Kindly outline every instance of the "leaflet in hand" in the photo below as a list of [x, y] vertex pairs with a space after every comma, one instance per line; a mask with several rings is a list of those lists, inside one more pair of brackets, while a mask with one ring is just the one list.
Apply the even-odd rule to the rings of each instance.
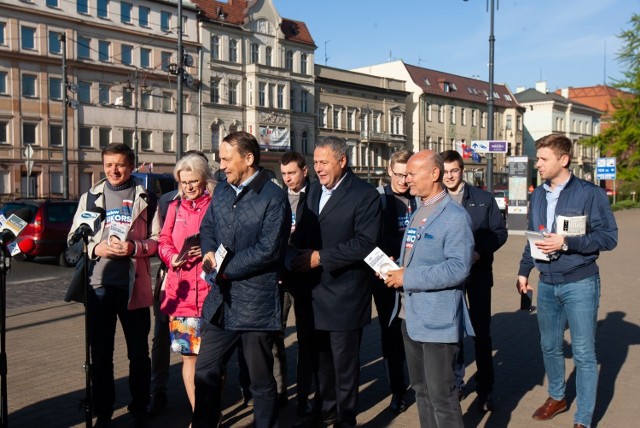
[[109, 228], [108, 245], [111, 246], [114, 244], [126, 241], [130, 227], [130, 223], [124, 222], [112, 221]]
[[185, 238], [183, 245], [180, 252], [177, 257], [176, 262], [180, 262], [186, 258], [188, 252], [195, 248], [200, 246], [200, 234], [196, 233]]
[[556, 227], [558, 235], [567, 236], [580, 236], [586, 234], [587, 220], [587, 216], [570, 216], [572, 217], [558, 215], [556, 219]]
[[227, 254], [227, 250], [221, 243], [214, 255], [216, 264], [215, 268], [211, 266], [211, 263], [207, 263], [207, 260], [203, 264], [203, 271], [201, 275], [201, 278], [211, 285], [215, 285], [215, 279], [218, 273]]
[[364, 260], [375, 272], [379, 274], [382, 279], [386, 279], [388, 271], [399, 269], [399, 266], [387, 255], [377, 246], [370, 254], [366, 256]]
[[550, 261], [548, 254], [543, 253], [541, 249], [538, 248], [535, 244], [535, 242], [544, 241], [545, 237], [543, 233], [541, 232], [526, 231], [525, 234], [528, 240], [531, 255], [534, 259], [544, 261]]

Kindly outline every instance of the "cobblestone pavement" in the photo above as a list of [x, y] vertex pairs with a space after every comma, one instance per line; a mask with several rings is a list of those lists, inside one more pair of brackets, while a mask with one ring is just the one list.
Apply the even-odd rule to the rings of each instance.
[[[62, 279], [48, 280], [45, 268], [41, 267], [43, 279], [37, 282], [20, 283], [20, 291], [10, 284], [8, 288], [7, 337], [9, 425], [13, 427], [84, 427], [84, 414], [78, 410], [78, 403], [84, 397], [85, 377], [82, 368], [84, 360], [84, 322], [82, 305], [62, 303], [61, 297], [67, 284]], [[548, 422], [534, 422], [530, 415], [547, 397], [535, 312], [529, 313], [518, 311], [519, 299], [514, 287], [517, 265], [525, 240], [523, 236], [512, 235], [496, 257], [493, 314], [493, 332], [496, 373], [495, 412], [486, 415], [475, 410], [476, 396], [472, 392], [462, 403], [466, 427], [571, 427], [575, 403], [575, 376], [569, 348], [566, 352], [569, 410]], [[602, 293], [597, 336], [600, 377], [594, 426], [605, 427], [637, 426], [640, 411], [635, 399], [640, 396], [640, 311], [636, 310], [640, 297], [640, 277], [635, 269], [640, 251], [640, 210], [615, 213], [621, 230], [618, 249], [601, 255]], [[361, 357], [362, 365], [359, 425], [367, 427], [419, 427], [416, 408], [413, 399], [407, 412], [395, 417], [386, 408], [390, 399], [380, 352], [378, 323], [376, 319], [365, 329]], [[170, 382], [170, 405], [160, 417], [150, 421], [150, 427], [188, 427], [191, 412], [181, 381], [179, 357], [173, 355]], [[232, 362], [225, 391], [224, 427], [247, 427], [252, 423], [251, 409], [242, 405], [237, 379], [237, 369]], [[118, 328], [116, 356], [117, 407], [113, 427], [128, 427], [132, 421], [126, 411], [128, 397], [126, 352], [122, 332]], [[296, 349], [295, 330], [289, 326], [286, 339], [289, 361], [294, 361]], [[291, 403], [282, 411], [281, 426], [289, 427], [296, 421], [294, 407]], [[472, 378], [475, 368], [470, 343], [467, 349], [467, 379]], [[292, 371], [289, 375], [289, 398], [295, 402], [295, 380]]]

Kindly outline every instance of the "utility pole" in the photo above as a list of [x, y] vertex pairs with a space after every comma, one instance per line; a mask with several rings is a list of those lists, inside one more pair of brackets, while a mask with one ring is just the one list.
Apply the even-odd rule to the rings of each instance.
[[178, 62], [177, 79], [177, 104], [176, 145], [176, 162], [180, 160], [182, 156], [183, 115], [183, 64], [184, 60], [183, 45], [183, 27], [182, 4], [182, 0], [178, 0], [178, 40], [177, 53], [178, 57], [177, 64]]
[[63, 165], [63, 199], [69, 199], [69, 175], [68, 152], [68, 92], [67, 62], [66, 61], [66, 35], [64, 32], [59, 35], [62, 49], [62, 70], [63, 80], [62, 84], [64, 93], [63, 94], [63, 118], [62, 133]]
[[138, 125], [139, 103], [139, 83], [138, 68], [136, 67], [134, 74], [135, 81], [134, 84], [134, 133], [133, 140], [134, 148], [134, 166], [136, 170], [138, 167], [139, 144], [138, 131]]
[[[488, 106], [488, 140], [494, 140], [494, 46], [495, 42], [494, 29], [494, 22], [495, 0], [490, 0], [490, 25], [489, 48], [489, 94], [487, 102]], [[487, 156], [487, 190], [492, 193], [493, 191], [493, 154], [489, 153]]]

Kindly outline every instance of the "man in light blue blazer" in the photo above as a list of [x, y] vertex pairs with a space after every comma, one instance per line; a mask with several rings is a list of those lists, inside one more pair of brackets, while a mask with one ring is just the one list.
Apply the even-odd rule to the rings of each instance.
[[463, 335], [474, 335], [464, 298], [464, 281], [471, 270], [474, 241], [470, 219], [465, 209], [451, 199], [442, 185], [444, 166], [442, 156], [430, 150], [423, 150], [410, 158], [407, 164], [407, 180], [411, 194], [421, 201], [405, 233], [403, 248], [398, 262], [403, 268], [388, 273], [385, 283], [390, 287], [404, 288], [404, 300], [399, 316], [404, 319], [402, 328], [411, 384], [416, 393], [416, 400], [421, 427], [463, 428], [462, 414], [454, 382], [454, 363]]

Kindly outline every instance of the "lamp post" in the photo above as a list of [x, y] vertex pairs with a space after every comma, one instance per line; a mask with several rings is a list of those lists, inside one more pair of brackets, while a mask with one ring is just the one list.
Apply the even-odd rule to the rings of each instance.
[[182, 145], [183, 123], [183, 60], [184, 56], [183, 49], [183, 25], [182, 0], [178, 0], [178, 39], [177, 49], [178, 55], [177, 97], [177, 103], [176, 146], [176, 162], [180, 160], [182, 156]]
[[138, 133], [138, 125], [139, 103], [139, 89], [138, 70], [136, 67], [134, 75], [135, 80], [134, 87], [134, 142], [133, 140], [134, 148], [134, 163], [136, 170], [138, 167], [139, 144]]

